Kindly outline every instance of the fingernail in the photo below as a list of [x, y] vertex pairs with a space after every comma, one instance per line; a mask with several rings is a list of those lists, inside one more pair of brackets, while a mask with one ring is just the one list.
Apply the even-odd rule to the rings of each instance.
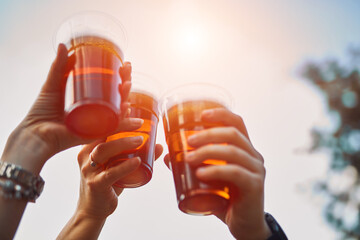
[[144, 120], [140, 118], [135, 118], [131, 121], [135, 124], [133, 125], [142, 125], [144, 122]]
[[197, 169], [196, 172], [197, 175], [204, 175], [204, 174], [206, 171], [206, 167], [201, 167]]
[[130, 102], [124, 102], [125, 107], [129, 110], [130, 110], [129, 112], [131, 112], [131, 111], [130, 106], [131, 106]]
[[202, 111], [202, 115], [203, 117], [207, 117], [208, 118], [213, 116], [214, 114], [214, 110], [212, 109], [209, 109]]
[[195, 153], [193, 152], [189, 152], [185, 154], [185, 160], [188, 161], [193, 161], [195, 158]]
[[[60, 43], [57, 48], [57, 54], [56, 52], [57, 56], [59, 56], [61, 51], [67, 51], [66, 46], [64, 44]], [[64, 49], [65, 50], [62, 49], [63, 47]], [[65, 55], [64, 53], [63, 55]]]
[[128, 108], [127, 111], [126, 116], [130, 116], [131, 112], [131, 108]]
[[190, 145], [196, 143], [197, 137], [197, 135], [195, 134], [190, 136], [187, 138], [187, 140]]
[[131, 68], [131, 63], [129, 62], [124, 62], [124, 65], [121, 67], [123, 68], [127, 66], [130, 66]]
[[142, 143], [144, 138], [142, 137], [144, 136], [135, 136], [137, 137], [133, 137], [132, 140], [135, 144], [139, 144]]
[[131, 162], [134, 166], [138, 166], [141, 162], [141, 158], [139, 157], [134, 157], [136, 158], [132, 158], [132, 162]]

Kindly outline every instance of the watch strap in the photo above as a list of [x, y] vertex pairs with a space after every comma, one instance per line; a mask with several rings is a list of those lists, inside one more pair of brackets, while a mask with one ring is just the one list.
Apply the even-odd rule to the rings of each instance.
[[[11, 192], [16, 192], [28, 200], [33, 202], [39, 197], [43, 190], [44, 184], [44, 180], [39, 176], [34, 175], [34, 174], [24, 169], [20, 166], [10, 163], [0, 161], [0, 178], [6, 179], [6, 182], [3, 182], [2, 186], [7, 193], [7, 196], [11, 196]], [[9, 181], [13, 181], [14, 185], [10, 185]]]

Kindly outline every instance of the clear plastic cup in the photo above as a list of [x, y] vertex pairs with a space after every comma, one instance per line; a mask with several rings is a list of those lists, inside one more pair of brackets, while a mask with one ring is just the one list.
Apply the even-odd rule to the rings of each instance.
[[113, 186], [124, 188], [133, 188], [143, 186], [151, 180], [153, 171], [153, 166], [155, 155], [156, 136], [159, 119], [159, 108], [158, 104], [159, 88], [159, 84], [156, 80], [149, 76], [138, 72], [133, 72], [132, 77], [132, 87], [128, 99], [130, 103], [130, 117], [139, 118], [144, 120], [143, 124], [140, 128], [133, 131], [123, 132], [119, 132], [108, 137], [106, 141], [110, 141], [126, 137], [139, 136], [143, 136], [143, 143], [135, 149], [125, 151], [109, 159], [109, 160], [106, 164], [106, 168], [111, 167], [115, 165], [120, 164], [130, 158], [136, 157], [140, 157], [141, 163], [139, 167], [133, 172], [117, 181]]
[[196, 149], [187, 144], [187, 138], [193, 134], [206, 129], [216, 127], [222, 126], [222, 123], [212, 123], [201, 121], [201, 114], [203, 110], [215, 108], [225, 108], [230, 109], [232, 104], [232, 99], [227, 91], [218, 86], [204, 83], [194, 83], [177, 87], [167, 92], [162, 98], [162, 113], [166, 142], [168, 146], [170, 158], [170, 167], [172, 171], [176, 190], [178, 205], [179, 209], [187, 214], [200, 215], [209, 215], [224, 210], [228, 205], [230, 197], [229, 188], [226, 184], [219, 182], [203, 182], [198, 179], [195, 174], [196, 168], [202, 166], [211, 165], [226, 164], [225, 161], [214, 159], [207, 159], [199, 166], [194, 167], [184, 161], [185, 154]]
[[96, 138], [103, 137], [114, 132], [119, 124], [121, 97], [119, 90], [119, 86], [122, 82], [120, 77], [119, 70], [124, 61], [124, 49], [127, 43], [125, 31], [120, 22], [116, 18], [101, 12], [89, 11], [76, 14], [64, 21], [60, 26], [54, 37], [54, 44], [56, 47], [61, 43], [65, 44], [68, 50], [68, 71], [66, 88], [65, 93], [65, 123], [68, 128], [76, 134], [86, 138]]

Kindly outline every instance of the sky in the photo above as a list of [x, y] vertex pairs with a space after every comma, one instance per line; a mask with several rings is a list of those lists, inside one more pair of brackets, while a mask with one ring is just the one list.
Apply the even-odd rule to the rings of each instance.
[[[26, 114], [37, 95], [44, 81], [55, 54], [53, 43], [54, 34], [63, 20], [80, 11], [91, 10], [103, 11], [116, 17], [126, 29], [127, 45], [124, 50], [125, 60], [131, 61], [134, 70], [146, 73], [159, 81], [163, 92], [182, 83], [200, 81], [219, 84], [229, 91], [235, 101], [233, 111], [243, 117], [254, 146], [264, 157], [267, 172], [265, 186], [265, 210], [273, 214], [283, 228], [290, 239], [335, 239], [336, 235], [322, 219], [322, 200], [308, 192], [312, 182], [326, 175], [328, 159], [324, 153], [308, 154], [305, 149], [311, 145], [310, 129], [315, 126], [328, 127], [332, 125], [327, 116], [322, 96], [299, 75], [301, 66], [308, 60], [321, 61], [329, 57], [343, 58], [348, 47], [360, 42], [360, 2], [356, 0], [320, 0], [310, 1], [292, 0], [255, 1], [232, 0], [217, 1], [185, 0], [136, 0], [132, 1], [114, 0], [65, 0], [61, 1], [49, 0], [18, 1], [0, 0], [0, 71], [2, 75], [0, 90], [0, 109], [2, 113], [0, 128], [0, 149], [4, 147], [8, 136]], [[233, 239], [226, 226], [213, 216], [202, 217], [186, 215], [177, 208], [175, 191], [171, 173], [162, 162], [163, 156], [154, 165], [153, 179], [146, 185], [136, 189], [126, 189], [120, 197], [117, 210], [108, 218], [99, 239], [143, 239], [202, 240]], [[79, 170], [75, 159], [80, 147], [74, 147], [51, 158], [45, 165], [41, 173], [46, 182], [44, 191], [36, 203], [28, 206], [14, 239], [54, 239], [74, 212], [78, 196], [79, 182]], [[163, 126], [161, 121], [158, 127], [157, 141], [165, 146]]]

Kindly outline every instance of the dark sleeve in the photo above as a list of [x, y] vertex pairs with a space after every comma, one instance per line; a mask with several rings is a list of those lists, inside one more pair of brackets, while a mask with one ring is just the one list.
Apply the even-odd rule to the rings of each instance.
[[287, 236], [286, 235], [279, 224], [271, 214], [267, 213], [265, 213], [265, 219], [272, 233], [272, 235], [266, 240], [288, 240]]

